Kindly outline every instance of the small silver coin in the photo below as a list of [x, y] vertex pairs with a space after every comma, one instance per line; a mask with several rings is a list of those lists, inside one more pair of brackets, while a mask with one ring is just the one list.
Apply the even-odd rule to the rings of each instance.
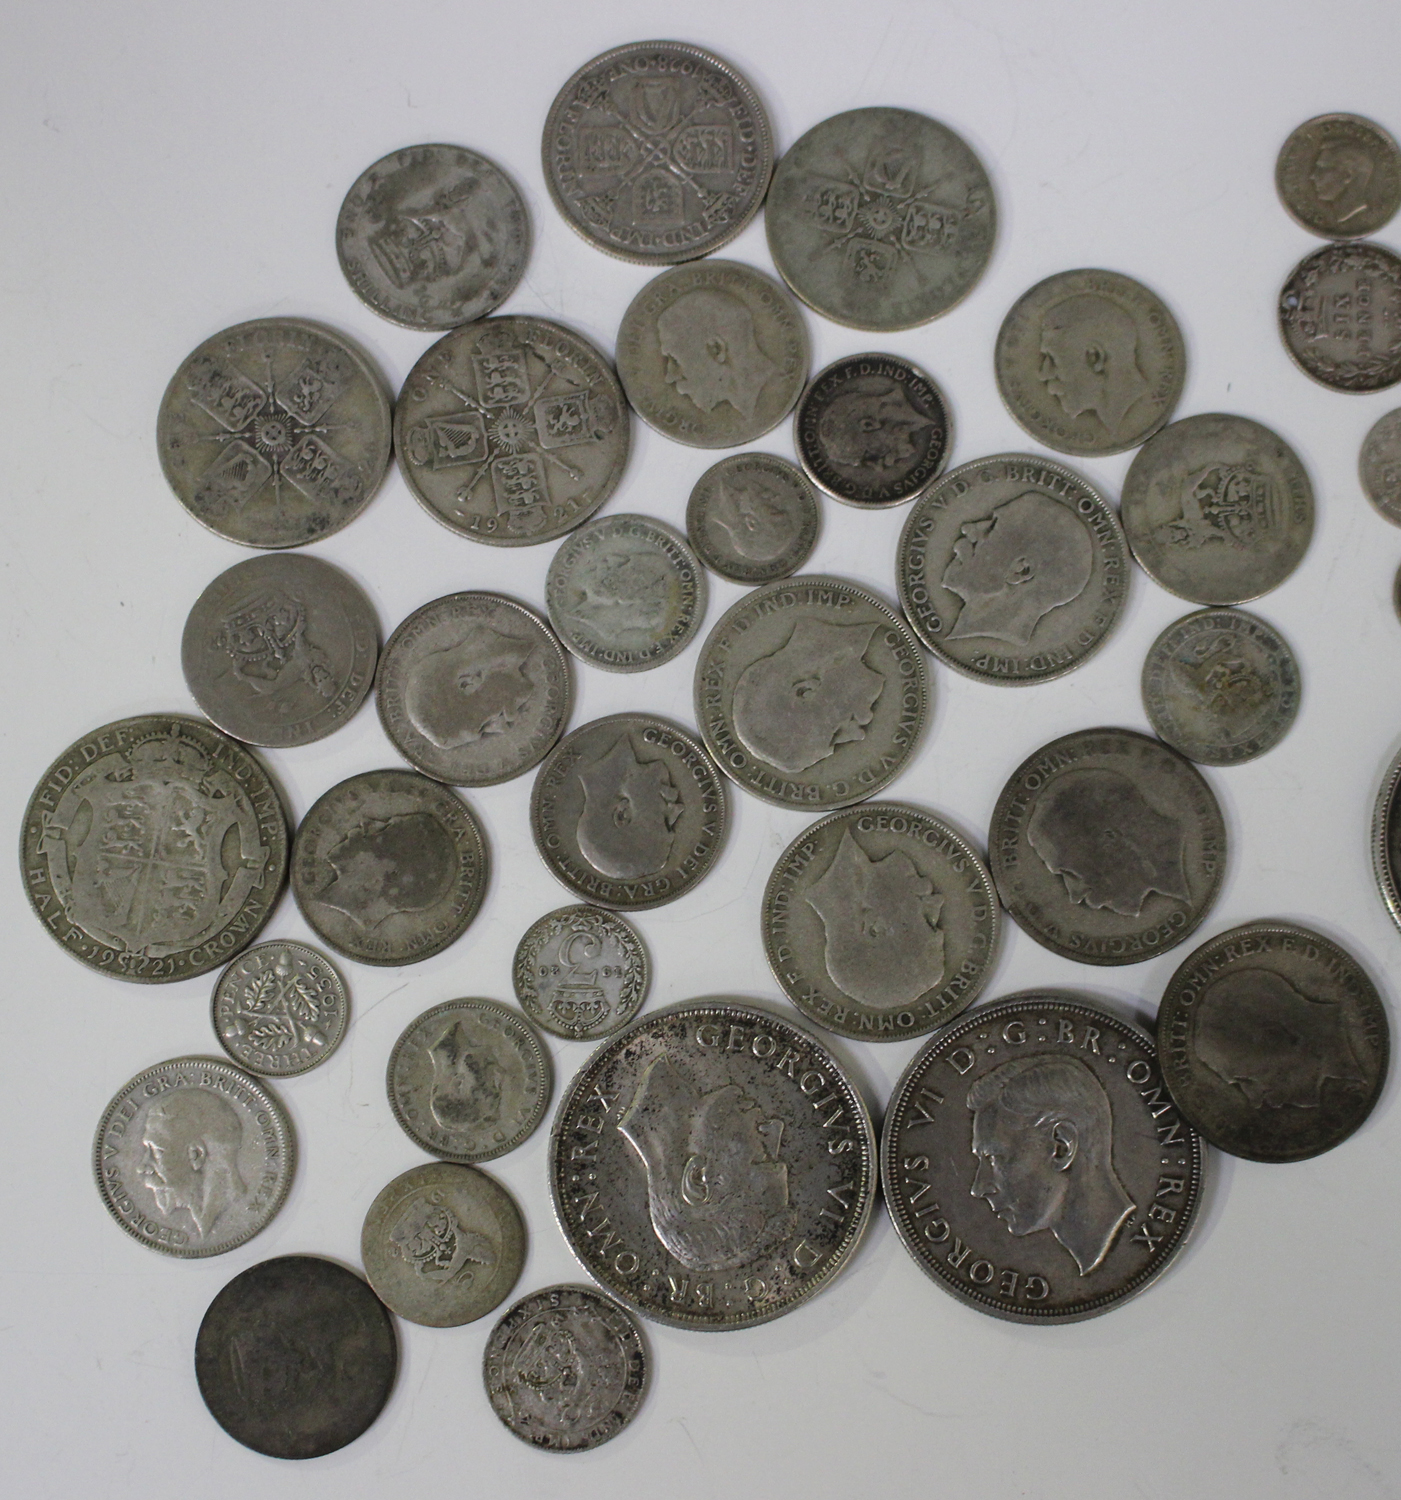
[[650, 968], [643, 942], [629, 923], [618, 914], [591, 905], [573, 905], [549, 913], [532, 924], [517, 947], [512, 968], [516, 997], [534, 1022], [553, 1034], [572, 1040], [599, 1040], [614, 1033], [633, 1018], [644, 1002], [650, 980]]
[[1398, 753], [1386, 770], [1374, 807], [1371, 831], [1371, 848], [1373, 868], [1378, 887], [1388, 911], [1397, 926], [1401, 928], [1401, 753]]
[[706, 470], [689, 496], [686, 519], [688, 539], [703, 563], [724, 578], [752, 586], [789, 576], [804, 565], [816, 545], [821, 526], [821, 512], [815, 492], [806, 477], [790, 462], [772, 454], [749, 452], [728, 456]]
[[103, 1204], [125, 1231], [149, 1247], [180, 1259], [204, 1257], [232, 1250], [262, 1230], [279, 1211], [289, 1191], [296, 1163], [295, 1140], [289, 1118], [271, 1087], [221, 1058], [184, 1057], [144, 1070], [121, 1089], [104, 1111], [94, 1140], [94, 1169]]
[[1025, 292], [1005, 317], [996, 341], [995, 368], [999, 391], [1012, 416], [1037, 440], [1058, 451], [1079, 456], [1103, 456], [1136, 447], [1167, 422], [1180, 397], [1185, 377], [1185, 346], [1174, 316], [1155, 294], [1135, 280], [1112, 271], [1087, 269], [1056, 273]]
[[212, 1024], [220, 1044], [233, 1060], [252, 1074], [281, 1078], [303, 1074], [326, 1060], [342, 1041], [349, 1023], [349, 998], [343, 978], [324, 954], [304, 943], [280, 940], [250, 948], [223, 971], [212, 998]]
[[573, 687], [567, 657], [553, 631], [535, 611], [499, 593], [473, 591], [449, 595], [422, 606], [398, 626], [385, 647], [376, 685], [376, 702], [381, 724], [392, 743], [417, 769], [439, 781], [458, 786], [490, 786], [522, 774], [538, 763], [562, 734], [573, 705]]
[[1380, 514], [1393, 524], [1401, 526], [1401, 408], [1383, 415], [1369, 430], [1359, 454], [1359, 472], [1364, 492]]
[[1106, 1312], [1144, 1289], [1165, 1271], [1191, 1232], [1201, 1201], [1206, 1150], [1167, 1094], [1151, 1038], [1086, 997], [1072, 992], [1031, 990], [974, 1010], [926, 1044], [901, 1078], [888, 1107], [880, 1147], [885, 1202], [900, 1238], [921, 1270], [948, 1292], [984, 1313], [1025, 1323], [1070, 1323]]
[[1302, 259], [1286, 281], [1279, 299], [1279, 325], [1287, 352], [1307, 375], [1331, 389], [1352, 394], [1383, 390], [1401, 381], [1401, 257], [1377, 243], [1357, 242], [1329, 245]]
[[1401, 150], [1394, 139], [1375, 122], [1353, 114], [1337, 113], [1314, 117], [1295, 129], [1282, 147], [1275, 169], [1276, 186], [1285, 210], [1303, 227], [1329, 239], [1348, 239], [1371, 234], [1387, 223], [1401, 206]]
[[300, 318], [261, 319], [231, 327], [203, 342], [178, 368], [162, 399], [157, 426], [157, 445], [163, 472], [181, 502], [196, 520], [221, 536], [243, 545], [271, 549], [304, 545], [337, 531], [357, 516], [380, 486], [390, 460], [391, 408], [386, 385], [368, 357], [340, 333]]
[[530, 222], [518, 188], [501, 168], [472, 150], [448, 144], [422, 144], [395, 150], [367, 168], [348, 191], [337, 219], [336, 242], [341, 268], [354, 293], [375, 312], [395, 323], [421, 331], [445, 330], [488, 315], [514, 291], [527, 263], [530, 247]]

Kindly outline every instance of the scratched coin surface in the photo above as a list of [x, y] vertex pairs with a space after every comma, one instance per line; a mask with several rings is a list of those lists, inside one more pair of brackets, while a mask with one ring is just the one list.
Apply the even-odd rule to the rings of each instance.
[[687, 537], [703, 563], [725, 578], [753, 586], [789, 576], [804, 565], [816, 544], [821, 526], [821, 512], [813, 486], [790, 461], [767, 453], [746, 452], [724, 458], [704, 472], [689, 496], [686, 517]]
[[1286, 350], [1304, 372], [1321, 384], [1342, 392], [1363, 393], [1385, 389], [1401, 381], [1401, 258], [1384, 246], [1367, 242], [1331, 244], [1302, 259], [1286, 281], [1279, 297], [1279, 323]]
[[1388, 911], [1395, 922], [1401, 928], [1401, 753], [1398, 753], [1386, 770], [1374, 805], [1371, 834], [1372, 865], [1378, 887]]
[[291, 1077], [305, 1072], [325, 1061], [343, 1040], [349, 1021], [349, 999], [344, 980], [327, 957], [307, 944], [279, 939], [248, 949], [220, 975], [212, 1000], [212, 1024], [220, 1044], [233, 1060], [248, 1071], [264, 1077]]
[[900, 1238], [922, 1271], [952, 1295], [987, 1314], [1025, 1323], [1068, 1323], [1104, 1313], [1141, 1291], [1165, 1271], [1190, 1234], [1202, 1197], [1205, 1148], [1167, 1092], [1151, 1038], [1085, 996], [1063, 991], [1028, 991], [974, 1010], [926, 1044], [898, 1083], [887, 1111], [880, 1149], [885, 1202]]
[[520, 941], [514, 957], [513, 980], [516, 996], [529, 1017], [547, 1031], [570, 1040], [600, 1040], [629, 1022], [644, 1003], [650, 980], [650, 968], [645, 947], [633, 927], [618, 914], [592, 905], [573, 905], [550, 912], [532, 924]]
[[1387, 413], [1377, 420], [1366, 436], [1359, 455], [1359, 472], [1364, 492], [1380, 514], [1395, 525], [1401, 525], [1401, 408]]
[[1276, 162], [1275, 181], [1282, 203], [1291, 216], [1306, 229], [1328, 238], [1348, 239], [1371, 234], [1387, 223], [1401, 206], [1401, 149], [1387, 131], [1372, 121], [1354, 114], [1336, 113], [1315, 117], [1298, 126], [1287, 139]]
[[579, 1072], [559, 1106], [552, 1135], [549, 1173], [556, 1215], [570, 1247], [591, 1276], [628, 1306], [654, 1321], [690, 1329], [721, 1330], [752, 1326], [789, 1312], [827, 1286], [849, 1260], [867, 1226], [875, 1191], [875, 1141], [866, 1105], [837, 1059], [809, 1032], [760, 1008], [724, 997], [709, 997], [643, 1017], [602, 1045]]

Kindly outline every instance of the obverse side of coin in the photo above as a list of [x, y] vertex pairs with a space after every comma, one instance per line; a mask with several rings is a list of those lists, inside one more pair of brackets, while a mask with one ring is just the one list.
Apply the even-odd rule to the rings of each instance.
[[896, 571], [902, 609], [922, 641], [944, 662], [979, 680], [1013, 684], [1047, 681], [1077, 667], [1102, 644], [1118, 619], [1126, 599], [1130, 569], [1127, 543], [1113, 508], [1086, 479], [1063, 466], [1026, 455], [1003, 454], [964, 465], [946, 475], [913, 509], [901, 534]]
[[342, 1041], [349, 1023], [349, 1000], [344, 980], [326, 956], [308, 945], [280, 939], [251, 948], [226, 968], [215, 988], [212, 1001], [212, 1026], [222, 1047], [234, 1061], [251, 1073], [267, 1077], [289, 1077], [305, 1073], [327, 1059]]
[[996, 342], [995, 365], [998, 388], [1012, 416], [1036, 439], [1061, 452], [1082, 456], [1110, 455], [1137, 446], [1167, 422], [1180, 397], [1185, 377], [1185, 346], [1174, 316], [1155, 294], [1135, 280], [1112, 271], [1085, 269], [1055, 274], [1026, 291], [1005, 317]]
[[1349, 239], [1374, 233], [1389, 221], [1401, 205], [1401, 151], [1392, 137], [1375, 122], [1353, 114], [1338, 113], [1314, 117], [1295, 129], [1287, 139], [1276, 163], [1275, 182], [1283, 205], [1296, 222], [1316, 234], [1335, 239]]
[[383, 380], [366, 355], [339, 333], [299, 318], [270, 318], [239, 324], [206, 340], [180, 365], [163, 396], [156, 429], [161, 466], [178, 499], [200, 523], [229, 540], [252, 547], [283, 548], [313, 542], [344, 527], [360, 513], [381, 483], [390, 458], [391, 406]]
[[807, 1018], [844, 1036], [871, 1041], [901, 1040], [943, 1025], [977, 999], [991, 971], [1000, 941], [998, 898], [987, 869], [973, 848], [944, 822], [908, 804], [867, 802], [819, 821], [800, 834], [781, 855], [766, 885], [761, 917], [766, 958], [784, 992]]
[[644, 1002], [651, 977], [645, 946], [631, 925], [618, 914], [591, 905], [574, 905], [553, 911], [532, 924], [517, 947], [512, 971], [516, 997], [534, 1022], [553, 1034], [572, 1040], [600, 1040], [629, 1023]]
[[485, 893], [488, 870], [487, 848], [475, 814], [455, 795], [437, 782], [410, 771], [382, 770], [358, 774], [331, 788], [310, 808], [297, 831], [292, 860], [292, 889], [300, 911], [313, 930], [338, 953], [371, 965], [401, 965], [432, 957], [458, 938], [475, 917]]
[[507, 299], [518, 283], [530, 254], [530, 226], [524, 202], [511, 178], [491, 161], [464, 147], [444, 144], [423, 144], [395, 150], [367, 168], [347, 193], [338, 216], [336, 236], [340, 266], [353, 290], [371, 309], [393, 322], [422, 331], [442, 331], [485, 316]]
[[557, 539], [602, 506], [622, 477], [630, 445], [630, 417], [621, 387], [603, 355], [583, 337], [541, 318], [509, 316], [487, 319], [454, 330], [425, 351], [410, 373], [394, 411], [395, 450], [406, 484], [431, 515], [451, 529], [479, 541], [508, 547]]
[[1291, 923], [1262, 921], [1245, 924], [1204, 943], [1177, 969], [1159, 1006], [1158, 1037], [1165, 1080], [1185, 1119], [1213, 1145], [1234, 1155], [1265, 1162], [1297, 1162], [1334, 1148], [1361, 1126], [1379, 1100], [1387, 1072], [1391, 1044], [1386, 1009], [1370, 979], [1349, 952], [1315, 932]]
[[903, 1243], [921, 1269], [942, 1288], [984, 1313], [1025, 1323], [1068, 1323], [1101, 1314], [1140, 1292], [1165, 1270], [1191, 1232], [1201, 1199], [1205, 1148], [1168, 1097], [1150, 1037], [1081, 995], [1030, 991], [975, 1010], [926, 1044], [898, 1084], [887, 1111], [881, 1145], [882, 1181], [887, 1208]]
[[1401, 928], [1401, 753], [1398, 753], [1387, 769], [1374, 806], [1371, 843], [1373, 870], [1384, 902], [1393, 920]]
[[818, 539], [822, 519], [818, 501], [808, 479], [789, 461], [774, 455], [750, 452], [728, 456], [707, 470], [693, 488], [688, 502], [686, 522], [688, 539], [703, 563], [725, 578], [752, 586], [789, 576], [807, 561]]
[[137, 982], [159, 983], [191, 978], [220, 967], [258, 935], [281, 893], [289, 862], [286, 820], [277, 790], [263, 767], [244, 747], [199, 719], [178, 715], [146, 715], [104, 725], [68, 747], [43, 775], [26, 809], [21, 838], [21, 874], [34, 913], [67, 951], [94, 970]]
[[1359, 459], [1359, 471], [1364, 492], [1381, 515], [1395, 525], [1401, 525], [1401, 408], [1383, 415], [1370, 429], [1361, 448]]
[[185, 1057], [164, 1063], [136, 1075], [111, 1101], [102, 1115], [94, 1141], [94, 1169], [103, 1204], [125, 1231], [149, 1247], [179, 1258], [200, 1258], [233, 1250], [263, 1229], [283, 1206], [297, 1160], [292, 1126], [278, 1098], [266, 1084], [219, 1058]]
[[766, 234], [776, 267], [798, 296], [824, 316], [852, 327], [885, 331], [913, 327], [941, 315], [965, 296], [981, 276], [992, 250], [997, 218], [992, 190], [983, 164], [961, 138], [937, 121], [907, 109], [876, 107], [847, 111], [818, 123], [790, 147], [777, 166], [766, 204]]
[[1039, 749], [1018, 767], [998, 797], [989, 832], [989, 865], [1004, 907], [1023, 930], [1053, 952], [1090, 964], [1117, 965], [1140, 962], [1181, 942], [1201, 923], [1216, 898], [1225, 872], [1226, 828], [1212, 789], [1188, 760], [1151, 737], [1116, 728], [1098, 728], [1069, 734]]
[[752, 1326], [787, 1313], [825, 1287], [847, 1263], [867, 1226], [875, 1189], [875, 1140], [865, 1105], [837, 1059], [808, 1032], [763, 1010], [716, 996], [643, 1017], [596, 1050], [559, 1105], [551, 1141], [550, 1179], [556, 1214], [569, 1245], [591, 1276], [636, 1312], [672, 1326], [712, 1331]]
[[820, 575], [802, 575], [746, 594], [716, 623], [703, 645], [696, 671], [695, 697], [697, 721], [714, 760], [739, 786], [776, 805], [815, 811], [843, 807], [877, 793], [901, 772], [917, 745], [928, 709], [930, 690], [920, 645], [906, 624], [880, 598], [844, 580]]
[[1280, 291], [1279, 327], [1288, 353], [1307, 375], [1331, 389], [1355, 394], [1382, 390], [1401, 381], [1401, 258], [1381, 245], [1365, 242], [1328, 245], [1300, 261]]
[[568, 661], [556, 635], [534, 610], [498, 593], [472, 591], [445, 596], [419, 608], [396, 628], [385, 648], [376, 686], [376, 705], [387, 737], [416, 768], [437, 780], [460, 786], [490, 786], [524, 773], [539, 762], [562, 734], [574, 702]]

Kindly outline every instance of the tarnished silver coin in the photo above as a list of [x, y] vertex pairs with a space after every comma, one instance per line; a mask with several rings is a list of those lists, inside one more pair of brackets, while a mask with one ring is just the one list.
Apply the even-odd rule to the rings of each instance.
[[522, 1298], [498, 1321], [487, 1342], [483, 1363], [484, 1384], [491, 1407], [512, 1434], [533, 1446], [559, 1453], [591, 1450], [615, 1436], [634, 1418], [648, 1384], [649, 1360], [639, 1325], [628, 1311], [611, 1298], [591, 1287], [559, 1284]]
[[703, 563], [725, 578], [753, 586], [789, 576], [806, 562], [816, 544], [822, 521], [818, 500], [807, 478], [789, 461], [772, 454], [749, 452], [728, 456], [707, 470], [693, 488], [688, 503], [686, 521], [688, 539]]
[[301, 942], [278, 940], [253, 947], [233, 962], [220, 977], [212, 998], [212, 1024], [220, 1044], [233, 1060], [249, 1072], [266, 1077], [289, 1077], [305, 1073], [327, 1059], [341, 1042], [349, 1025], [349, 998], [343, 978], [324, 954]]
[[622, 477], [630, 445], [630, 417], [621, 387], [603, 355], [581, 336], [539, 317], [489, 318], [452, 331], [425, 352], [410, 372], [394, 411], [395, 454], [410, 490], [434, 518], [463, 535], [495, 545], [519, 546], [555, 539], [573, 528], [603, 505]]
[[1286, 641], [1269, 625], [1251, 614], [1231, 609], [1205, 609], [1178, 620], [1161, 633], [1148, 652], [1141, 679], [1144, 706], [1155, 733], [1175, 749], [1201, 764], [1226, 765], [1252, 759], [1274, 747], [1289, 730], [1299, 709], [1299, 666]]
[[1181, 395], [1185, 376], [1185, 344], [1173, 315], [1155, 293], [1129, 277], [1107, 270], [1085, 269], [1057, 273], [1034, 286], [1013, 305], [1000, 328], [994, 353], [997, 385], [1009, 412], [1034, 438], [1061, 452], [1082, 456], [1110, 455], [1137, 446], [1167, 422]]
[[376, 684], [376, 705], [387, 737], [416, 768], [435, 779], [458, 786], [490, 786], [524, 773], [539, 762], [562, 734], [573, 705], [573, 687], [567, 657], [554, 633], [535, 611], [499, 593], [475, 591], [449, 595], [422, 606], [398, 626], [385, 647]]
[[361, 512], [383, 480], [390, 456], [391, 410], [387, 387], [367, 356], [340, 333], [305, 320], [281, 316], [236, 325], [204, 341], [179, 367], [166, 390], [158, 415], [157, 444], [162, 468], [177, 497], [196, 520], [226, 539], [251, 547], [284, 548], [312, 542], [343, 528]]
[[763, 202], [773, 167], [773, 148], [767, 115], [754, 89], [737, 70], [714, 54], [681, 42], [658, 41], [619, 46], [589, 61], [566, 82], [551, 107], [545, 125], [542, 153], [545, 181], [557, 209], [571, 228], [595, 246], [622, 259], [650, 265], [679, 263], [713, 253], [739, 234]]
[[1401, 408], [1383, 415], [1370, 429], [1363, 443], [1359, 457], [1359, 473], [1364, 492], [1380, 514], [1395, 525], [1401, 525]]
[[886, 331], [914, 327], [944, 313], [966, 295], [981, 276], [991, 253], [996, 225], [994, 197], [984, 166], [964, 141], [946, 126], [915, 111], [871, 106], [845, 112], [818, 123], [792, 145], [775, 170], [765, 209], [768, 244], [777, 269], [799, 297], [824, 316], [855, 328]]
[[1170, 425], [1150, 439], [1134, 458], [1123, 484], [1120, 518], [1135, 558], [1155, 581], [1176, 595], [1200, 604], [1234, 604], [1258, 597], [1284, 581], [1300, 563], [1312, 536], [1314, 520], [1313, 491], [1307, 472], [1292, 448], [1272, 430], [1247, 418], [1226, 414], [1197, 414]]
[[532, 1020], [551, 1033], [572, 1040], [600, 1040], [629, 1022], [645, 1002], [651, 970], [642, 940], [628, 922], [617, 914], [592, 905], [573, 905], [549, 913], [532, 924], [517, 946], [512, 970], [516, 997]]
[[531, 826], [537, 849], [551, 873], [576, 894], [596, 904], [620, 910], [642, 910], [672, 901], [692, 889], [708, 872], [720, 852], [727, 830], [727, 800], [723, 781], [705, 748], [686, 729], [648, 714], [626, 713], [599, 718], [569, 733], [538, 770], [531, 799]]
[[847, 581], [823, 575], [802, 575], [752, 591], [732, 606], [707, 635], [696, 669], [695, 704], [702, 735], [717, 764], [741, 787], [776, 805], [814, 811], [844, 807], [877, 793], [901, 772], [917, 745], [929, 707], [930, 687], [920, 645], [904, 621], [877, 596]]
[[1084, 963], [1118, 965], [1140, 962], [1183, 941], [1203, 920], [1219, 893], [1226, 864], [1226, 827], [1211, 787], [1187, 759], [1151, 737], [1118, 728], [1098, 728], [1065, 735], [1030, 755], [1010, 777], [994, 808], [989, 835], [989, 864], [1001, 901], [1021, 928], [1049, 950]]
[[294, 841], [291, 883], [297, 905], [313, 931], [341, 955], [372, 965], [403, 965], [432, 957], [457, 939], [477, 914], [488, 882], [488, 853], [479, 822], [462, 800], [439, 783], [407, 770], [378, 770], [351, 776], [322, 795], [302, 819]]
[[1291, 923], [1257, 920], [1219, 935], [1195, 950], [1174, 973], [1158, 1009], [1158, 1041], [1165, 1081], [1184, 1118], [1213, 1145], [1231, 1154], [1263, 1162], [1292, 1162], [1316, 1156], [1340, 1144], [1363, 1124], [1380, 1098], [1388, 1070], [1390, 1039], [1386, 1007], [1366, 972], [1345, 949], [1314, 931]]
[[597, 1049], [559, 1105], [551, 1140], [550, 1181], [556, 1214], [568, 1244], [590, 1275], [637, 1313], [672, 1326], [708, 1330], [748, 1327], [788, 1313], [829, 1284], [849, 1260], [867, 1226], [875, 1192], [875, 1143], [867, 1107], [838, 1060], [808, 1031], [750, 1004], [714, 996], [643, 1017]]
[[355, 294], [379, 315], [407, 327], [428, 332], [448, 329], [485, 316], [507, 299], [518, 284], [530, 254], [530, 227], [525, 205], [515, 184], [498, 166], [470, 149], [449, 144], [422, 144], [395, 150], [367, 168], [347, 193], [337, 219], [336, 242], [341, 268]]
[[269, 1086], [221, 1058], [184, 1057], [144, 1070], [119, 1091], [104, 1111], [94, 1140], [94, 1168], [103, 1204], [125, 1231], [151, 1248], [179, 1258], [202, 1258], [235, 1249], [263, 1229], [281, 1208], [289, 1190], [296, 1163], [295, 1140], [289, 1118]]
[[871, 1041], [901, 1040], [942, 1026], [975, 1001], [989, 977], [999, 948], [1000, 920], [996, 890], [980, 856], [956, 831], [934, 816], [908, 804], [867, 802], [817, 821], [797, 837], [780, 856], [765, 889], [761, 921], [766, 958], [784, 992], [807, 1018], [847, 1037]]
[[386, 1089], [394, 1116], [409, 1137], [433, 1156], [456, 1162], [481, 1162], [505, 1154], [526, 1140], [542, 1120], [552, 1087], [551, 1062], [540, 1041], [523, 1017], [491, 999], [457, 999], [434, 1006], [411, 1022], [395, 1043], [387, 1069]]
[[137, 982], [156, 983], [188, 979], [218, 968], [253, 941], [272, 913], [288, 871], [288, 832], [279, 793], [261, 764], [243, 746], [199, 719], [169, 714], [134, 717], [98, 728], [68, 747], [43, 775], [25, 811], [20, 847], [22, 880], [35, 914], [66, 951], [97, 971]]
[[1401, 149], [1387, 131], [1372, 121], [1354, 114], [1338, 113], [1314, 117], [1295, 129], [1282, 147], [1275, 169], [1276, 187], [1284, 207], [1300, 226], [1329, 239], [1348, 239], [1373, 233], [1387, 223], [1401, 206]]
[[1331, 244], [1302, 259], [1285, 283], [1279, 298], [1279, 324], [1287, 352], [1307, 375], [1331, 389], [1354, 394], [1381, 390], [1401, 382], [1401, 257], [1383, 246], [1367, 242]]
[[918, 636], [943, 662], [978, 680], [1014, 684], [1045, 681], [1076, 668], [1102, 644], [1118, 620], [1127, 596], [1130, 568], [1128, 548], [1115, 510], [1087, 479], [1058, 464], [1022, 454], [1000, 454], [953, 469], [916, 503], [901, 534], [896, 570], [901, 606]]
[[1386, 770], [1374, 807], [1371, 834], [1371, 846], [1373, 869], [1381, 895], [1393, 920], [1401, 928], [1401, 753], [1398, 753]]
[[880, 1147], [884, 1198], [897, 1232], [918, 1266], [938, 1285], [984, 1313], [1025, 1323], [1068, 1323], [1106, 1312], [1144, 1289], [1166, 1269], [1191, 1232], [1202, 1197], [1205, 1148], [1166, 1092], [1153, 1043], [1148, 1036], [1079, 993], [1031, 990], [974, 1010], [925, 1045], [897, 1085], [886, 1114]]
[[361, 1257], [370, 1286], [392, 1311], [409, 1321], [430, 1327], [456, 1327], [480, 1318], [500, 1304], [514, 1287], [523, 1266], [527, 1243], [526, 1228], [518, 1206], [504, 1187], [478, 1168], [457, 1163], [435, 1162], [417, 1166], [395, 1178], [377, 1195], [366, 1216], [361, 1234]]

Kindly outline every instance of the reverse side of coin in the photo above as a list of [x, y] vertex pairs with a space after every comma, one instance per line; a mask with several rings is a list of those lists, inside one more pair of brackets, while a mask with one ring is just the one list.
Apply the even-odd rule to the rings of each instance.
[[1369, 430], [1359, 454], [1359, 470], [1362, 486], [1368, 498], [1380, 514], [1394, 525], [1401, 525], [1401, 408], [1383, 415]]
[[264, 1077], [289, 1077], [305, 1073], [327, 1059], [341, 1042], [349, 1025], [349, 1000], [344, 980], [326, 956], [308, 945], [280, 939], [250, 949], [229, 965], [219, 979], [212, 998], [212, 1023], [217, 1039], [232, 1059], [248, 1071]]
[[1316, 117], [1295, 128], [1282, 147], [1275, 169], [1276, 186], [1283, 205], [1294, 220], [1313, 233], [1335, 239], [1349, 239], [1374, 233], [1389, 221], [1401, 205], [1401, 150], [1391, 135], [1371, 120], [1352, 114], [1336, 113]]
[[753, 586], [789, 576], [805, 563], [816, 545], [821, 525], [820, 505], [809, 481], [792, 463], [775, 455], [751, 452], [732, 455], [712, 466], [698, 480], [689, 497], [686, 520], [688, 539], [703, 563], [725, 578]]
[[1401, 381], [1401, 257], [1379, 244], [1361, 242], [1329, 245], [1302, 259], [1285, 282], [1279, 301], [1280, 330], [1287, 352], [1307, 375], [1331, 389], [1349, 393], [1365, 393], [1384, 389]]
[[1206, 1151], [1167, 1095], [1152, 1041], [1142, 1032], [1078, 993], [1028, 991], [973, 1011], [931, 1040], [908, 1067], [888, 1106], [881, 1142], [882, 1181], [887, 1208], [904, 1245], [920, 1268], [945, 1290], [984, 1313], [1024, 1323], [1068, 1323], [1106, 1312], [1144, 1289], [1164, 1271], [1187, 1240], [1200, 1205]]
[[615, 913], [591, 905], [573, 905], [549, 913], [532, 924], [517, 947], [512, 968], [516, 997], [532, 1020], [551, 1033], [572, 1040], [600, 1040], [629, 1022], [644, 1003], [650, 979], [650, 965], [640, 937], [628, 922]]
[[1381, 895], [1393, 920], [1401, 928], [1401, 753], [1398, 753], [1386, 770], [1374, 807], [1371, 835], [1371, 846], [1373, 869]]

